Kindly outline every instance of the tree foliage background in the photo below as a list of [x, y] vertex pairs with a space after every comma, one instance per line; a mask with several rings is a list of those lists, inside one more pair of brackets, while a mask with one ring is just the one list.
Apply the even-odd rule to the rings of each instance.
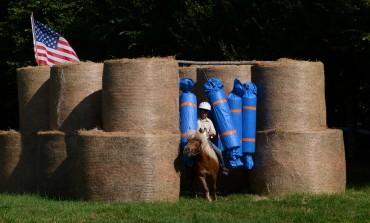
[[16, 75], [16, 68], [35, 64], [34, 60], [30, 16], [33, 11], [35, 19], [49, 26], [61, 34], [69, 41], [81, 60], [99, 62], [114, 58], [175, 55], [177, 59], [200, 60], [275, 60], [282, 57], [323, 62], [325, 66], [327, 112], [329, 127], [342, 127], [370, 129], [370, 0], [333, 0], [329, 1], [311, 0], [175, 0], [63, 0], [1, 0], [0, 7], [0, 129], [18, 128], [18, 109]]

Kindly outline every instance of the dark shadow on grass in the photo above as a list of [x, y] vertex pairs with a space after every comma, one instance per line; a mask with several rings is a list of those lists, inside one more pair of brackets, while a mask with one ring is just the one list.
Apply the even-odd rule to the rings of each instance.
[[355, 154], [352, 158], [347, 158], [346, 162], [347, 178], [347, 189], [360, 189], [369, 188], [370, 186], [370, 153], [368, 152], [360, 152]]

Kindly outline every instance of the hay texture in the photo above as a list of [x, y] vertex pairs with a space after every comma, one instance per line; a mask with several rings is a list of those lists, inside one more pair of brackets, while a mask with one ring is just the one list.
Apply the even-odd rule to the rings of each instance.
[[196, 82], [197, 80], [197, 68], [200, 66], [191, 66], [187, 67], [179, 67], [179, 77], [180, 79], [185, 78], [189, 78]]
[[178, 62], [172, 58], [141, 58], [139, 59], [125, 59], [105, 61], [104, 65], [103, 84], [103, 130], [109, 132], [113, 131], [158, 130], [165, 130], [174, 131], [179, 129], [179, 96], [178, 98], [179, 87]]
[[258, 93], [257, 112], [257, 130], [263, 131], [268, 130], [285, 130], [290, 131], [313, 130], [319, 130], [326, 129], [326, 114], [324, 80], [324, 65], [320, 62], [299, 61], [287, 59], [281, 59], [276, 62], [268, 63], [261, 65], [252, 67], [252, 82], [256, 84]]
[[251, 66], [249, 65], [206, 65], [208, 66], [198, 67], [197, 72], [197, 97], [199, 103], [203, 101], [208, 101], [206, 96], [204, 92], [204, 88], [203, 85], [211, 78], [215, 78], [220, 79], [224, 86], [223, 89], [227, 96], [232, 90], [234, 86], [234, 80], [235, 78], [239, 79], [242, 83], [249, 82], [251, 79]]
[[17, 167], [20, 158], [21, 152], [21, 136], [19, 132], [13, 131], [0, 131], [0, 192], [10, 192], [17, 184], [12, 177], [13, 172]]
[[36, 180], [39, 194], [44, 194], [53, 197], [65, 197], [74, 198], [75, 196], [74, 163], [75, 164], [74, 156], [75, 152], [76, 139], [75, 135], [66, 135], [65, 133], [57, 131], [50, 131], [46, 132], [38, 132], [39, 141], [38, 152], [36, 159], [37, 173]]
[[13, 131], [0, 131], [0, 188], [2, 192], [17, 193], [31, 193], [36, 191], [35, 178], [35, 155], [37, 152], [37, 146], [38, 142], [37, 138], [35, 134], [21, 134], [17, 132]]
[[254, 157], [255, 163], [250, 176], [250, 186], [253, 191], [259, 194], [268, 193], [274, 194], [297, 193], [339, 193], [345, 191], [346, 181], [346, 169], [343, 138], [342, 130], [328, 129], [327, 130], [317, 131], [287, 132], [277, 132], [273, 131], [267, 132], [257, 132], [257, 144], [256, 153]]
[[179, 199], [180, 180], [178, 175], [175, 170], [174, 163], [178, 155], [178, 150], [180, 135], [177, 133], [172, 134], [166, 133], [142, 133], [144, 134], [118, 132], [110, 133], [98, 131], [80, 131], [77, 141], [77, 197], [86, 200], [114, 202], [112, 201], [175, 201]]
[[35, 132], [49, 129], [49, 94], [49, 90], [50, 66], [38, 66], [36, 67], [32, 67], [18, 68], [17, 73], [19, 108], [19, 124], [21, 132]]
[[50, 85], [50, 129], [71, 132], [81, 129], [92, 129], [98, 126], [101, 126], [101, 93], [102, 85], [103, 63], [81, 62], [77, 63], [65, 63], [56, 65], [51, 68]]

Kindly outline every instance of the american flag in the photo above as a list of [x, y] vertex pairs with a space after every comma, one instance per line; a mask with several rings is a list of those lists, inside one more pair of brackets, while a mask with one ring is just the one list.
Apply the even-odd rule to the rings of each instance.
[[77, 55], [68, 42], [68, 41], [59, 34], [47, 26], [31, 18], [33, 22], [33, 30], [35, 49], [35, 57], [37, 65], [47, 65], [52, 66], [61, 63], [71, 61], [79, 61]]

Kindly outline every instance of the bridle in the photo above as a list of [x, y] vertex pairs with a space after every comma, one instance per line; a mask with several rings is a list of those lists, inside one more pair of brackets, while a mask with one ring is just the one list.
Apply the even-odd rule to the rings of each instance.
[[189, 155], [191, 156], [195, 156], [199, 154], [201, 149], [202, 144], [201, 140], [197, 139], [194, 139], [199, 141], [199, 146], [196, 147], [192, 149], [189, 149], [187, 150]]

